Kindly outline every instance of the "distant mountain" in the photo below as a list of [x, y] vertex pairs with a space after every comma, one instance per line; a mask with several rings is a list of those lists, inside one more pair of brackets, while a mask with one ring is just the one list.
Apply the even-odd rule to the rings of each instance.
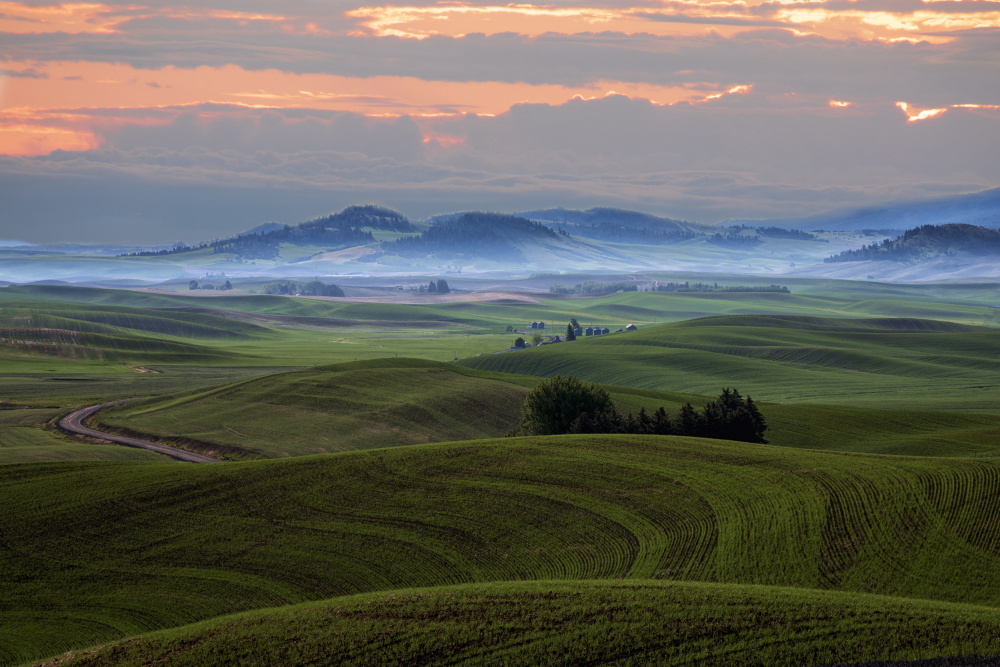
[[312, 220], [293, 226], [276, 223], [265, 223], [238, 235], [192, 246], [182, 245], [164, 250], [129, 253], [136, 256], [171, 255], [211, 248], [214, 254], [234, 254], [244, 259], [273, 259], [278, 256], [280, 243], [322, 246], [330, 250], [374, 243], [375, 239], [370, 230], [384, 230], [404, 233], [418, 231], [403, 214], [385, 208], [368, 205], [349, 207], [340, 212]]
[[915, 263], [932, 260], [945, 256], [950, 257], [960, 254], [976, 256], [1000, 256], [1000, 230], [965, 224], [947, 224], [938, 226], [926, 225], [908, 231], [898, 238], [886, 240], [854, 250], [848, 250], [823, 261], [827, 263], [866, 261], [889, 261], [905, 263]]
[[495, 260], [516, 262], [524, 259], [521, 247], [543, 241], [556, 241], [561, 235], [541, 224], [522, 217], [502, 214], [475, 212], [461, 214], [455, 219], [434, 224], [419, 235], [400, 238], [394, 241], [383, 241], [381, 248], [384, 253], [408, 257], [423, 257], [429, 255], [458, 259], [487, 258]]
[[685, 221], [660, 217], [636, 211], [611, 208], [593, 208], [583, 211], [557, 208], [524, 212], [521, 216], [558, 230], [564, 230], [573, 235], [596, 240], [639, 245], [661, 245], [678, 243], [709, 231], [709, 227]]
[[1000, 187], [976, 193], [945, 197], [926, 201], [908, 202], [861, 208], [843, 212], [833, 212], [807, 218], [766, 221], [770, 225], [807, 230], [849, 231], [874, 230], [906, 230], [929, 224], [940, 225], [960, 223], [992, 228], [1000, 228]]

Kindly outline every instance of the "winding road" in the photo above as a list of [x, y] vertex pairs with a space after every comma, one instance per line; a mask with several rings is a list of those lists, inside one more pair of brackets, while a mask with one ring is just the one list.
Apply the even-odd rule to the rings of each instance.
[[104, 407], [114, 405], [114, 403], [92, 405], [77, 410], [60, 419], [58, 423], [59, 428], [67, 432], [110, 441], [127, 446], [146, 449], [162, 454], [179, 461], [194, 463], [219, 463], [218, 459], [141, 439], [121, 436], [92, 429], [83, 425], [83, 421]]

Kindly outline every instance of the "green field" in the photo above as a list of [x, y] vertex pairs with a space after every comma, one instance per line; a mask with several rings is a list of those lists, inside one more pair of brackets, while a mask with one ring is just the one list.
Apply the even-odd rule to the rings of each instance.
[[367, 594], [231, 616], [108, 645], [94, 651], [74, 652], [50, 665], [155, 664], [165, 659], [175, 665], [316, 664], [369, 665], [374, 647], [380, 664], [571, 664], [634, 663], [664, 665], [817, 665], [883, 659], [917, 659], [945, 655], [990, 655], [1000, 653], [1000, 619], [995, 609], [957, 604], [787, 588], [642, 580], [638, 581], [554, 581], [497, 583], [415, 589]]
[[996, 411], [1000, 376], [1000, 330], [929, 320], [890, 318], [851, 320], [794, 316], [721, 316], [576, 341], [508, 354], [485, 356], [462, 361], [470, 367], [501, 372], [545, 376], [572, 374], [595, 382], [710, 395], [722, 387], [734, 385], [757, 400], [790, 403], [815, 403], [898, 409]]
[[22, 661], [124, 635], [184, 624], [227, 613], [362, 592], [474, 582], [547, 579], [662, 579], [834, 590], [992, 606], [1000, 605], [1000, 507], [995, 504], [1000, 468], [993, 460], [909, 458], [830, 453], [682, 438], [591, 436], [566, 436], [403, 447], [314, 457], [208, 466], [130, 463], [27, 464], [4, 467], [0, 500], [21, 510], [5, 516], [3, 562], [6, 595], [0, 621], [4, 662]]
[[[1000, 286], [957, 283], [921, 286], [792, 279], [792, 293], [626, 293], [604, 296], [403, 305], [248, 295], [211, 296], [49, 286], [0, 288], [0, 503], [10, 509], [0, 519], [0, 666], [60, 657], [59, 664], [489, 663], [820, 664], [1000, 654], [1000, 384]], [[620, 409], [699, 407], [729, 386], [755, 398], [768, 422], [768, 446], [669, 436], [500, 437], [515, 424], [523, 397], [539, 379], [561, 372], [603, 383]], [[243, 451], [221, 465], [179, 464], [154, 453], [69, 437], [45, 426], [72, 408], [122, 398], [134, 399], [97, 415], [102, 424], [163, 439], [229, 445]], [[563, 333], [569, 318], [614, 329], [633, 321], [639, 331], [501, 354], [515, 338], [504, 329], [543, 319], [552, 333]]]
[[[524, 397], [539, 378], [478, 371], [450, 364], [412, 359], [357, 362], [272, 375], [229, 385], [130, 402], [101, 412], [97, 421], [110, 430], [135, 433], [165, 441], [182, 438], [243, 449], [253, 456], [280, 457], [431, 442], [497, 437], [516, 427]], [[790, 447], [858, 452], [936, 456], [979, 456], [1000, 454], [1000, 414], [906, 410], [879, 410], [832, 405], [764, 403], [763, 408], [770, 426], [766, 436], [772, 444]], [[700, 407], [712, 399], [706, 396], [608, 386], [618, 409], [631, 412], [665, 406], [672, 415], [686, 401]], [[197, 442], [185, 446], [198, 449]]]
[[185, 437], [204, 442], [234, 446], [264, 457], [292, 456], [432, 442], [498, 437], [515, 427], [527, 388], [521, 385], [459, 373], [447, 364], [411, 359], [359, 362], [279, 374], [232, 385], [128, 403], [101, 412], [100, 424], [166, 438]]

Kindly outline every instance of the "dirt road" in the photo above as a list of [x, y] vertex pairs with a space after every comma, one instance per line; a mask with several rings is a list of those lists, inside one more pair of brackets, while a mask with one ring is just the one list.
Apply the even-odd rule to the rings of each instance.
[[76, 410], [62, 418], [58, 423], [59, 427], [68, 432], [110, 441], [127, 446], [146, 449], [162, 454], [179, 461], [195, 463], [216, 463], [221, 461], [207, 456], [144, 440], [102, 432], [84, 426], [83, 421], [101, 409], [106, 404], [98, 404]]

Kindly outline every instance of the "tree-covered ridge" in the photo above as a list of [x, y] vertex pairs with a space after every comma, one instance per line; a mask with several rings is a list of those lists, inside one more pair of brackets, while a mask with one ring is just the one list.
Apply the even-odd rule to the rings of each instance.
[[825, 259], [826, 263], [874, 260], [881, 260], [912, 263], [958, 253], [967, 253], [977, 255], [1000, 254], [1000, 231], [973, 225], [956, 223], [936, 226], [926, 225], [909, 230], [900, 237], [865, 246], [855, 250], [849, 250]]
[[405, 256], [413, 256], [444, 252], [453, 256], [486, 257], [511, 261], [523, 261], [523, 256], [515, 244], [540, 240], [556, 240], [560, 235], [543, 225], [520, 217], [493, 213], [474, 212], [463, 214], [457, 219], [433, 226], [419, 235], [400, 238], [394, 241], [382, 242], [383, 252]]
[[185, 245], [166, 250], [131, 253], [136, 256], [170, 255], [210, 248], [214, 254], [235, 254], [246, 259], [272, 259], [278, 256], [280, 243], [324, 246], [331, 250], [358, 245], [370, 244], [376, 240], [369, 229], [403, 232], [415, 232], [416, 228], [402, 215], [389, 209], [371, 205], [349, 207], [340, 212], [317, 218], [295, 226], [285, 225], [276, 228], [272, 225], [261, 225], [254, 231], [191, 246]]

